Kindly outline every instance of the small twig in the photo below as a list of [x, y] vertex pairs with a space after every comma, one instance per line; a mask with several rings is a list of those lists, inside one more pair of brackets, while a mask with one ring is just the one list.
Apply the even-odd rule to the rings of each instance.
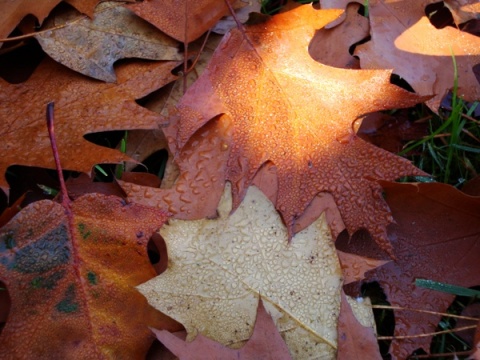
[[52, 150], [58, 176], [60, 184], [61, 198], [61, 202], [67, 211], [70, 207], [71, 200], [69, 199], [60, 161], [60, 159], [57, 145], [54, 130], [54, 102], [47, 103], [47, 109], [46, 113], [47, 123], [48, 132]]
[[407, 308], [398, 306], [378, 305], [372, 305], [373, 310], [374, 309], [380, 309], [395, 310], [410, 311], [414, 312], [425, 313], [439, 316], [438, 315], [446, 317], [450, 317], [454, 318], [467, 320], [476, 322], [479, 321], [479, 318], [471, 317], [464, 316], [446, 313], [443, 313], [425, 310], [419, 309]]
[[[480, 124], [480, 121], [466, 114], [462, 113], [460, 113], [460, 117], [461, 116], [466, 119], [470, 121], [474, 122], [478, 124]], [[442, 106], [442, 108], [448, 111], [453, 111], [452, 107]]]
[[450, 356], [452, 357], [457, 356], [465, 356], [470, 355], [473, 353], [473, 349], [468, 351], [462, 351], [451, 353], [445, 353], [431, 354], [413, 355], [408, 358], [409, 359], [425, 359]]
[[57, 30], [71, 25], [78, 21], [79, 21], [87, 17], [86, 15], [85, 15], [64, 24], [58, 25], [54, 27], [43, 30], [36, 32], [22, 35], [13, 37], [0, 39], [0, 43], [5, 42], [11, 42], [33, 37], [37, 35], [40, 35], [47, 32]]

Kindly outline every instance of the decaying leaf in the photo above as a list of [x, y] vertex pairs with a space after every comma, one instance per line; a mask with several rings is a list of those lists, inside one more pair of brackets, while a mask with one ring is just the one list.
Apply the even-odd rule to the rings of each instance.
[[[381, 109], [406, 107], [425, 99], [390, 84], [390, 71], [356, 70], [337, 69], [317, 63], [308, 55], [307, 47], [316, 30], [337, 17], [342, 12], [333, 10], [315, 10], [308, 4], [294, 10], [272, 17], [269, 21], [247, 27], [245, 32], [235, 29], [223, 39], [206, 70], [195, 84], [188, 90], [179, 106], [179, 118], [164, 130], [173, 153], [177, 156], [199, 128], [218, 115], [224, 114], [232, 120], [232, 141], [224, 146], [230, 150], [225, 178], [233, 183], [234, 209], [238, 205], [259, 168], [269, 161], [276, 165], [279, 182], [276, 207], [280, 211], [291, 237], [297, 219], [318, 192], [330, 192], [334, 197], [349, 233], [361, 228], [368, 229], [385, 250], [389, 249], [385, 228], [392, 218], [381, 196], [381, 189], [374, 180], [379, 179], [393, 180], [405, 174], [424, 174], [407, 161], [377, 148], [356, 137], [352, 130], [352, 124], [359, 115]], [[213, 150], [204, 156], [215, 158], [218, 153]], [[362, 96], [357, 96], [361, 88]]]
[[[0, 79], [0, 112], [2, 141], [0, 147], [3, 156], [0, 162], [0, 173], [4, 174], [8, 166], [15, 164], [51, 168], [55, 168], [45, 123], [45, 104], [54, 100], [56, 107], [56, 132], [60, 155], [65, 169], [89, 173], [95, 164], [128, 161], [128, 157], [118, 151], [94, 145], [83, 138], [84, 133], [112, 130], [131, 129], [151, 129], [157, 127], [158, 116], [135, 103], [135, 99], [140, 98], [161, 87], [177, 78], [169, 72], [178, 63], [172, 62], [121, 64], [117, 70], [118, 84], [103, 84], [76, 73], [50, 60], [45, 60], [26, 83], [11, 85]], [[5, 190], [9, 187], [3, 175], [0, 180], [0, 187]]]
[[271, 317], [266, 311], [260, 298], [252, 335], [243, 347], [238, 350], [228, 348], [200, 334], [191, 342], [185, 342], [169, 332], [165, 330], [160, 331], [153, 329], [152, 330], [161, 342], [180, 359], [202, 360], [207, 358], [213, 360], [286, 360], [291, 359], [290, 354]]
[[178, 41], [188, 43], [198, 38], [207, 31], [223, 16], [229, 12], [224, 0], [200, 0], [196, 1], [180, 0], [150, 0], [127, 6], [138, 15]]
[[295, 236], [289, 245], [287, 241], [287, 231], [274, 207], [257, 188], [251, 187], [238, 209], [229, 216], [232, 206], [231, 187], [227, 185], [218, 209], [218, 219], [193, 221], [173, 220], [159, 231], [167, 244], [169, 263], [168, 269], [157, 277], [138, 287], [152, 305], [184, 325], [188, 333], [187, 340], [192, 340], [199, 333], [222, 344], [238, 348], [250, 337], [253, 327], [259, 294], [268, 312], [272, 315], [293, 357], [297, 359], [334, 358], [336, 350], [336, 324], [340, 305], [341, 271], [324, 214], [313, 224]]
[[[389, 227], [389, 238], [392, 243], [396, 260], [366, 274], [366, 281], [378, 281], [383, 288], [391, 305], [415, 309], [443, 312], [447, 309], [454, 297], [453, 295], [415, 286], [415, 279], [419, 278], [466, 287], [477, 286], [480, 282], [480, 264], [478, 260], [480, 256], [480, 198], [466, 195], [448, 185], [438, 183], [422, 184], [403, 184], [383, 182], [386, 198], [396, 222]], [[408, 311], [395, 311], [395, 336], [428, 334], [434, 331], [442, 316]], [[408, 339], [396, 339], [392, 341], [391, 353], [394, 359], [404, 359], [415, 349], [422, 348], [428, 352], [431, 336], [421, 336]], [[351, 252], [361, 253], [355, 249], [362, 246], [360, 242], [350, 241]]]
[[36, 358], [89, 359], [108, 358], [143, 358], [153, 339], [147, 326], [178, 330], [179, 326], [169, 318], [149, 307], [144, 297], [133, 288], [154, 276], [155, 272], [148, 259], [146, 246], [151, 234], [159, 228], [166, 219], [166, 215], [157, 210], [139, 205], [127, 204], [117, 197], [91, 194], [78, 198], [72, 205], [71, 212], [73, 216], [67, 216], [63, 205], [46, 200], [30, 204], [0, 230], [0, 280], [5, 283], [12, 301], [10, 315], [0, 337], [0, 355], [1, 359]]
[[177, 42], [167, 36], [120, 4], [115, 2], [104, 2], [96, 7], [93, 20], [80, 15], [76, 10], [68, 10], [47, 20], [44, 25], [45, 29], [69, 23], [66, 27], [40, 33], [35, 36], [45, 52], [58, 62], [78, 72], [91, 77], [108, 82], [115, 82], [116, 78], [113, 67], [114, 62], [123, 58], [138, 58], [154, 60], [183, 60], [182, 55], [178, 53]]

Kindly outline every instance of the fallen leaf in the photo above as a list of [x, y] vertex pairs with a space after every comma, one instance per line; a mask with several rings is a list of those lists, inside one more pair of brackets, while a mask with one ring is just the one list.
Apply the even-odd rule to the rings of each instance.
[[[333, 10], [314, 10], [311, 5], [306, 5], [273, 17], [269, 21], [247, 27], [245, 32], [235, 29], [223, 39], [207, 68], [197, 82], [188, 90], [179, 106], [179, 119], [171, 119], [171, 125], [164, 131], [173, 154], [177, 156], [199, 128], [218, 115], [225, 114], [232, 119], [232, 141], [228, 144], [229, 156], [225, 179], [231, 181], [235, 209], [239, 204], [258, 169], [269, 160], [276, 166], [279, 182], [276, 206], [285, 222], [291, 237], [297, 219], [319, 191], [333, 194], [349, 233], [361, 228], [368, 229], [385, 250], [389, 250], [385, 227], [391, 220], [388, 209], [381, 196], [381, 189], [374, 180], [379, 179], [393, 180], [404, 175], [425, 174], [405, 160], [375, 147], [356, 137], [352, 130], [352, 124], [359, 115], [381, 109], [407, 107], [425, 99], [390, 84], [390, 71], [354, 70], [337, 69], [317, 63], [308, 54], [306, 49], [316, 30], [337, 17], [342, 12]], [[211, 151], [207, 158], [215, 158], [219, 154]], [[363, 96], [358, 96], [358, 89], [362, 89]]]
[[46, 200], [29, 205], [0, 230], [0, 280], [5, 283], [12, 302], [8, 319], [0, 337], [0, 357], [4, 359], [15, 358], [59, 358], [66, 359], [119, 357], [134, 358], [144, 357], [153, 339], [147, 326], [178, 330], [180, 326], [164, 315], [149, 307], [144, 297], [133, 288], [154, 276], [155, 272], [148, 260], [147, 245], [150, 235], [160, 227], [166, 219], [166, 215], [158, 210], [134, 204], [127, 204], [117, 197], [90, 194], [79, 198], [72, 203], [70, 216], [62, 205]]
[[[85, 133], [113, 130], [130, 129], [156, 129], [158, 116], [135, 103], [135, 99], [143, 97], [176, 78], [169, 72], [177, 64], [173, 62], [122, 64], [117, 68], [118, 84], [103, 84], [76, 73], [52, 61], [47, 59], [36, 70], [32, 77], [25, 83], [11, 85], [0, 79], [0, 116], [2, 123], [0, 130], [3, 139], [0, 148], [3, 155], [0, 164], [0, 173], [4, 174], [8, 166], [16, 164], [49, 168], [55, 168], [45, 122], [45, 104], [54, 100], [56, 107], [56, 125], [57, 141], [61, 158], [65, 169], [89, 173], [94, 165], [100, 163], [111, 163], [132, 160], [118, 151], [95, 145], [82, 138]], [[5, 192], [9, 186], [3, 176], [0, 180], [0, 186]]]
[[[425, 7], [436, 0], [410, 0], [394, 1], [372, 0], [369, 4], [369, 12], [372, 40], [356, 47], [354, 54], [360, 58], [360, 65], [362, 69], [393, 69], [394, 73], [405, 79], [414, 90], [420, 95], [436, 95], [425, 103], [437, 113], [441, 100], [454, 85], [454, 71], [452, 59], [452, 52], [455, 57], [458, 70], [458, 95], [468, 101], [474, 101], [480, 99], [480, 85], [473, 71], [473, 67], [480, 62], [480, 38], [452, 27], [448, 26], [442, 29], [435, 28], [425, 14]], [[343, 0], [321, 0], [322, 7], [344, 8], [349, 1]]]
[[187, 341], [193, 339], [199, 333], [224, 345], [238, 348], [250, 337], [253, 327], [258, 299], [260, 294], [267, 310], [273, 317], [293, 357], [297, 359], [324, 358], [334, 358], [336, 350], [336, 323], [340, 306], [341, 272], [329, 230], [323, 215], [313, 224], [295, 236], [289, 245], [287, 241], [287, 231], [274, 207], [256, 187], [249, 188], [245, 199], [234, 213], [229, 215], [232, 208], [232, 198], [228, 184], [218, 208], [218, 217], [213, 220], [206, 219], [194, 221], [172, 220], [159, 231], [167, 244], [169, 263], [168, 270], [137, 288], [145, 295], [151, 305], [183, 324], [188, 332]]
[[450, 0], [444, 0], [444, 4], [450, 11], [454, 19], [454, 21], [457, 26], [462, 23], [466, 22], [473, 19], [480, 19], [480, 3], [476, 0], [456, 0], [454, 1]]
[[[480, 198], [468, 196], [446, 184], [434, 183], [402, 184], [382, 182], [385, 192], [386, 199], [396, 223], [390, 225], [388, 233], [396, 260], [367, 273], [365, 281], [378, 281], [384, 290], [388, 300], [392, 306], [439, 312], [444, 312], [453, 300], [454, 295], [431, 290], [415, 286], [415, 279], [419, 278], [466, 287], [476, 286], [479, 282], [480, 266], [478, 260], [480, 256]], [[435, 331], [441, 316], [409, 311], [395, 310], [395, 329], [394, 336], [415, 335], [427, 334]], [[391, 347], [392, 359], [404, 359], [415, 350], [421, 348], [428, 352], [432, 336], [419, 336], [409, 339], [393, 339]], [[362, 246], [359, 241], [355, 241], [355, 237], [349, 243], [350, 253], [360, 253], [356, 249]]]
[[359, 4], [350, 4], [346, 9], [346, 19], [336, 27], [328, 29], [324, 28], [317, 31], [309, 45], [309, 53], [313, 59], [325, 65], [342, 68], [359, 69], [359, 64], [358, 59], [352, 56], [349, 51], [350, 47], [369, 36], [369, 23], [367, 18], [358, 13], [360, 6]]
[[200, 334], [191, 342], [185, 342], [169, 332], [165, 330], [160, 331], [153, 329], [152, 330], [161, 342], [180, 359], [201, 360], [207, 358], [213, 360], [234, 360], [239, 359], [250, 360], [261, 359], [270, 360], [286, 360], [291, 359], [290, 354], [271, 317], [266, 311], [260, 297], [255, 323], [251, 337], [241, 349], [237, 350], [228, 348]]
[[[2, 10], [0, 14], [0, 38], [2, 39], [7, 37], [14, 29], [23, 18], [30, 14], [36, 17], [40, 24], [43, 22], [50, 12], [62, 0], [48, 0], [44, 1], [26, 0], [17, 0], [13, 1], [9, 0], [0, 0], [0, 7]], [[0, 43], [0, 47], [4, 44]]]
[[200, 0], [196, 1], [180, 0], [150, 0], [126, 6], [133, 11], [139, 16], [178, 41], [188, 43], [198, 38], [212, 27], [223, 16], [229, 12], [224, 0]]
[[91, 77], [108, 82], [115, 82], [116, 78], [113, 67], [114, 62], [123, 58], [139, 58], [153, 60], [182, 60], [183, 56], [178, 53], [177, 42], [167, 36], [120, 4], [115, 2], [103, 2], [96, 7], [94, 20], [81, 16], [75, 9], [67, 10], [51, 18], [45, 22], [43, 27], [47, 29], [67, 24], [65, 27], [40, 33], [35, 36], [46, 53], [58, 62], [78, 72]]

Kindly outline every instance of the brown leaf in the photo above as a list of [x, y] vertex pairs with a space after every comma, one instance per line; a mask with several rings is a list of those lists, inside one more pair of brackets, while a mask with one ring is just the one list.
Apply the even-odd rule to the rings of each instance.
[[271, 317], [266, 311], [260, 298], [259, 304], [257, 310], [257, 315], [253, 332], [250, 338], [242, 348], [237, 350], [228, 348], [200, 334], [191, 342], [185, 342], [169, 332], [164, 330], [160, 331], [153, 329], [152, 330], [160, 341], [171, 351], [181, 359], [200, 360], [207, 358], [214, 360], [234, 360], [238, 359], [251, 360], [269, 360], [284, 360], [291, 359], [290, 354]]
[[476, 0], [454, 0], [456, 1], [448, 0], [444, 0], [444, 4], [450, 11], [452, 15], [457, 26], [462, 23], [466, 22], [473, 19], [480, 19], [480, 3]]
[[[292, 236], [295, 222], [317, 193], [325, 191], [333, 194], [349, 232], [362, 228], [368, 229], [384, 249], [388, 249], [385, 227], [391, 220], [386, 204], [382, 201], [380, 188], [372, 179], [394, 179], [407, 174], [424, 174], [407, 161], [377, 148], [356, 137], [352, 130], [352, 124], [360, 114], [393, 107], [407, 107], [425, 99], [390, 84], [390, 71], [365, 71], [337, 69], [320, 64], [311, 59], [306, 50], [315, 31], [339, 15], [339, 11], [314, 10], [309, 4], [272, 18], [268, 22], [250, 26], [246, 30], [246, 38], [241, 30], [233, 30], [220, 44], [208, 67], [197, 82], [188, 90], [179, 106], [180, 118], [164, 131], [173, 153], [177, 155], [199, 128], [216, 116], [225, 114], [232, 119], [233, 137], [228, 147], [229, 157], [225, 178], [232, 182], [235, 208], [239, 204], [248, 186], [261, 166], [270, 160], [276, 167], [279, 187], [276, 204]], [[214, 159], [219, 153], [211, 151], [207, 156]], [[359, 87], [365, 96], [357, 96]]]
[[182, 60], [183, 56], [178, 53], [176, 42], [137, 16], [120, 4], [113, 2], [104, 2], [96, 7], [94, 20], [83, 17], [74, 9], [67, 10], [45, 22], [44, 29], [69, 24], [65, 27], [41, 33], [35, 36], [45, 52], [58, 62], [78, 72], [91, 77], [108, 82], [115, 82], [116, 78], [113, 67], [114, 62], [123, 58], [138, 58], [154, 60]]
[[[156, 127], [158, 116], [135, 103], [135, 99], [139, 99], [176, 78], [169, 71], [177, 64], [173, 62], [121, 64], [117, 69], [118, 84], [103, 84], [76, 73], [50, 60], [45, 60], [26, 83], [13, 85], [0, 80], [0, 110], [2, 142], [0, 148], [3, 155], [0, 164], [0, 173], [4, 174], [8, 166], [12, 164], [55, 168], [45, 124], [45, 104], [54, 100], [56, 107], [56, 132], [60, 155], [64, 168], [89, 173], [94, 165], [99, 163], [127, 161], [131, 159], [118, 151], [94, 145], [83, 138], [84, 133], [112, 130], [131, 129], [151, 129]], [[0, 186], [5, 190], [8, 186], [3, 176], [0, 180]]]
[[[449, 185], [437, 183], [402, 184], [382, 182], [386, 195], [386, 199], [396, 223], [389, 226], [389, 238], [393, 246], [393, 250], [396, 260], [368, 273], [365, 281], [378, 281], [383, 288], [391, 305], [440, 312], [445, 312], [454, 297], [453, 295], [422, 288], [415, 286], [415, 278], [421, 278], [465, 287], [478, 286], [480, 267], [480, 198], [467, 196]], [[396, 322], [394, 336], [417, 335], [433, 332], [442, 316], [406, 311], [395, 311]], [[404, 359], [415, 349], [422, 348], [428, 352], [431, 336], [408, 339], [393, 339], [391, 351], [394, 358]], [[357, 254], [358, 241], [350, 241], [350, 251]]]
[[160, 227], [166, 219], [165, 214], [154, 209], [126, 203], [114, 196], [86, 195], [72, 203], [71, 213], [66, 212], [62, 205], [46, 200], [32, 204], [25, 208], [0, 231], [0, 279], [6, 284], [12, 303], [8, 320], [0, 338], [0, 358], [25, 358], [52, 357], [66, 359], [117, 357], [138, 358], [144, 357], [152, 341], [147, 325], [174, 330], [179, 328], [178, 324], [147, 305], [146, 299], [133, 288], [154, 276], [155, 272], [149, 262], [146, 247], [150, 235]]
[[[357, 47], [354, 54], [360, 57], [360, 64], [362, 69], [394, 69], [393, 72], [406, 80], [419, 95], [436, 95], [426, 103], [433, 111], [437, 111], [441, 100], [446, 94], [448, 90], [453, 88], [454, 80], [454, 73], [452, 59], [452, 51], [455, 57], [458, 69], [458, 95], [468, 101], [474, 101], [480, 99], [480, 86], [472, 69], [474, 65], [480, 63], [480, 38], [452, 27], [447, 27], [440, 29], [435, 28], [425, 14], [425, 7], [436, 0], [409, 0], [395, 1], [371, 0], [369, 4], [369, 12], [372, 40]], [[347, 0], [335, 0], [331, 1], [323, 0], [322, 6], [334, 6], [339, 7], [346, 6]]]
[[349, 52], [351, 46], [369, 36], [369, 24], [368, 19], [358, 13], [361, 4], [350, 4], [346, 10], [346, 19], [339, 25], [331, 29], [321, 29], [317, 31], [309, 46], [309, 52], [313, 59], [325, 65], [342, 68], [359, 69], [359, 64], [358, 59], [352, 56]]
[[202, 0], [192, 1], [184, 0], [180, 1], [176, 0], [150, 0], [127, 6], [135, 13], [178, 41], [188, 43], [198, 38], [209, 29], [224, 15], [229, 12], [224, 0]]
[[[0, 13], [0, 38], [4, 38], [8, 36], [25, 16], [31, 14], [37, 18], [40, 24], [41, 24], [51, 11], [62, 0], [48, 0], [44, 1], [26, 0], [18, 0], [14, 1], [8, 0], [0, 0], [0, 7], [2, 10]], [[3, 45], [1, 42], [0, 47]]]

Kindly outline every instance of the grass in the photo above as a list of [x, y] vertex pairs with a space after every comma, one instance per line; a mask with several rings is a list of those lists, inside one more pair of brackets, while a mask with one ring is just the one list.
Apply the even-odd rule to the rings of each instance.
[[441, 108], [438, 115], [433, 113], [426, 117], [423, 113], [419, 114], [419, 118], [427, 118], [429, 122], [429, 134], [422, 139], [410, 143], [398, 154], [408, 158], [418, 167], [430, 174], [438, 181], [458, 187], [478, 175], [477, 171], [480, 167], [480, 121], [472, 116], [479, 103], [475, 102], [470, 104], [458, 97], [458, 76], [456, 58], [452, 55], [454, 74], [454, 84], [450, 100], [450, 106], [445, 106]]

